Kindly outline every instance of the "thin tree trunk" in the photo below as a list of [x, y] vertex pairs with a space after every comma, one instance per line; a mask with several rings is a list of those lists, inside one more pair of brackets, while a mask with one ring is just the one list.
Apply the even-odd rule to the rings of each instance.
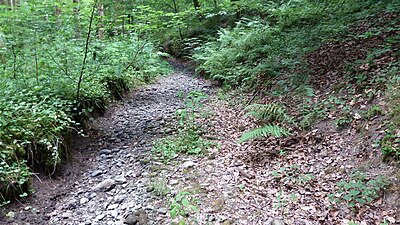
[[37, 50], [36, 45], [34, 49], [35, 63], [35, 69], [36, 81], [38, 85], [39, 83], [39, 75], [38, 60]]
[[104, 39], [104, 22], [103, 24], [104, 16], [104, 5], [100, 2], [98, 5], [98, 11], [100, 19], [100, 22], [98, 28], [98, 35], [99, 39]]
[[193, 3], [195, 10], [199, 10], [200, 8], [200, 4], [199, 0], [193, 0]]
[[14, 45], [12, 45], [11, 50], [12, 48], [13, 60], [13, 78], [16, 79], [16, 65], [17, 57]]
[[[177, 14], [178, 12], [177, 3], [176, 5], [176, 0], [173, 0], [174, 13]], [[180, 35], [180, 39], [183, 40], [183, 36], [181, 27], [178, 27], [179, 35]]]
[[87, 58], [89, 49], [90, 36], [92, 28], [92, 25], [94, 17], [94, 13], [96, 9], [97, 1], [97, 0], [94, 1], [90, 19], [89, 24], [85, 46], [84, 56], [81, 69], [80, 74], [77, 85], [77, 91], [76, 98], [77, 102], [75, 103], [79, 104], [80, 97], [81, 85], [83, 78]]
[[79, 0], [73, 0], [74, 5], [73, 10], [74, 18], [76, 26], [75, 29], [75, 38], [77, 39], [81, 37], [80, 21], [79, 8]]
[[231, 4], [236, 7], [236, 17], [239, 21], [241, 18], [241, 10], [239, 5], [237, 4], [238, 0], [231, 0]]
[[125, 18], [123, 15], [122, 20], [122, 34], [120, 35], [124, 36], [125, 34]]

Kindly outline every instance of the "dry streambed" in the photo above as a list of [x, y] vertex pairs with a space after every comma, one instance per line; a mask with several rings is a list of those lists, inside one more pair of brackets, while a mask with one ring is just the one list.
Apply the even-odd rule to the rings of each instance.
[[[106, 115], [94, 121], [92, 127], [100, 133], [88, 145], [84, 140], [78, 148], [84, 157], [76, 157], [70, 166], [76, 165], [77, 171], [67, 172], [57, 180], [45, 180], [35, 198], [30, 202], [14, 206], [12, 218], [1, 218], [5, 222], [11, 224], [169, 224], [183, 220], [188, 224], [274, 224], [347, 224], [351, 221], [356, 221], [360, 224], [379, 224], [384, 221], [399, 221], [398, 196], [388, 193], [356, 213], [345, 207], [331, 207], [330, 194], [337, 194], [337, 183], [348, 178], [355, 169], [380, 175], [395, 174], [396, 169], [378, 161], [379, 150], [366, 146], [359, 134], [350, 129], [339, 132], [330, 123], [322, 122], [311, 131], [286, 140], [269, 139], [239, 144], [237, 142], [244, 129], [253, 126], [252, 120], [244, 118], [237, 102], [217, 99], [209, 82], [194, 78], [183, 72], [178, 72], [127, 96], [125, 101], [109, 110]], [[202, 112], [203, 116], [199, 120], [206, 132], [205, 136], [216, 144], [201, 156], [182, 155], [166, 163], [154, 158], [151, 151], [156, 140], [177, 133], [176, 111], [185, 107], [179, 96], [192, 91], [200, 91], [211, 95]], [[172, 219], [170, 215], [173, 208], [178, 218]], [[46, 194], [46, 187], [51, 194]]]

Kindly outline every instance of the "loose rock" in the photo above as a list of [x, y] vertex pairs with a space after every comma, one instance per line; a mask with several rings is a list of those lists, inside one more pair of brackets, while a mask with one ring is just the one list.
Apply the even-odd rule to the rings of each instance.
[[112, 179], [107, 179], [98, 184], [92, 189], [95, 191], [109, 191], [115, 187], [116, 186], [116, 182]]

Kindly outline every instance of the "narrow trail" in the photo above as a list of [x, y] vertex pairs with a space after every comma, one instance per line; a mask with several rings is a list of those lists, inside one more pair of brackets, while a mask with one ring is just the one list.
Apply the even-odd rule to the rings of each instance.
[[[79, 143], [77, 147], [83, 152], [90, 152], [92, 156], [72, 158], [73, 163], [66, 167], [72, 167], [78, 165], [75, 169], [86, 169], [75, 172], [77, 176], [69, 176], [70, 172], [56, 180], [43, 181], [41, 186], [48, 186], [38, 190], [37, 196], [30, 202], [19, 205], [13, 210], [18, 211], [13, 219], [7, 220], [3, 218], [8, 224], [125, 224], [161, 224], [153, 221], [157, 214], [166, 214], [168, 209], [157, 209], [152, 205], [153, 197], [147, 190], [150, 179], [150, 159], [153, 142], [158, 138], [172, 134], [176, 132], [173, 126], [176, 116], [176, 110], [183, 107], [183, 102], [178, 96], [182, 93], [187, 93], [191, 91], [201, 91], [208, 94], [211, 90], [209, 82], [192, 77], [190, 72], [186, 72], [179, 68], [171, 75], [160, 79], [154, 84], [146, 86], [129, 94], [124, 101], [109, 109], [104, 116], [95, 120], [91, 125], [99, 134], [91, 144]], [[132, 214], [129, 222], [124, 218]], [[41, 193], [39, 192], [53, 192], [53, 194]]]
[[[386, 218], [393, 220], [397, 219], [400, 199], [396, 191], [385, 193], [384, 197], [366, 209], [363, 215], [354, 215], [349, 208], [333, 209], [328, 196], [334, 192], [338, 182], [345, 179], [357, 168], [363, 172], [365, 167], [379, 175], [399, 173], [396, 168], [381, 162], [377, 157], [379, 150], [364, 142], [363, 133], [350, 130], [338, 131], [332, 122], [320, 121], [314, 129], [303, 136], [297, 136], [282, 140], [270, 137], [265, 140], [242, 143], [237, 142], [243, 132], [243, 128], [250, 128], [254, 126], [253, 120], [242, 115], [240, 99], [216, 91], [208, 81], [196, 78], [181, 65], [175, 65], [177, 71], [170, 76], [161, 78], [154, 84], [146, 86], [127, 95], [123, 101], [111, 107], [103, 117], [99, 117], [90, 124], [96, 133], [89, 138], [76, 138], [71, 160], [62, 169], [62, 173], [55, 179], [46, 178], [40, 182], [36, 178], [33, 187], [38, 190], [27, 202], [14, 204], [6, 210], [16, 213], [11, 219], [0, 218], [0, 224], [89, 224], [109, 224], [162, 225], [171, 224], [169, 213], [170, 201], [181, 192], [190, 192], [190, 196], [197, 200], [198, 211], [187, 215], [187, 224], [248, 225], [283, 224], [309, 225], [316, 224], [345, 224], [356, 217], [365, 224], [378, 224]], [[205, 138], [217, 144], [199, 156], [181, 155], [167, 163], [159, 162], [152, 157], [151, 150], [155, 141], [177, 132], [176, 111], [184, 107], [184, 102], [178, 97], [191, 91], [200, 91], [212, 96], [205, 103], [198, 121], [206, 131]], [[161, 182], [157, 188], [167, 187], [166, 194], [157, 196], [156, 182]]]
[[[125, 217], [132, 213], [136, 213], [139, 224], [153, 224], [152, 219], [154, 213], [161, 213], [152, 207], [152, 195], [145, 189], [148, 187], [150, 170], [148, 165], [153, 141], [165, 134], [170, 134], [174, 132], [173, 128], [168, 127], [176, 118], [176, 110], [183, 107], [183, 103], [178, 97], [179, 93], [187, 93], [194, 90], [206, 92], [210, 92], [210, 86], [204, 81], [191, 77], [183, 72], [176, 72], [172, 75], [161, 79], [157, 83], [148, 86], [129, 95], [122, 104], [116, 107], [104, 117], [98, 119], [95, 124], [103, 136], [97, 143], [98, 156], [93, 161], [93, 167], [83, 173], [82, 177], [74, 182], [74, 191], [59, 199], [54, 211], [50, 215], [50, 224], [123, 224]], [[166, 214], [166, 209], [160, 212]], [[131, 224], [137, 223], [132, 219]]]

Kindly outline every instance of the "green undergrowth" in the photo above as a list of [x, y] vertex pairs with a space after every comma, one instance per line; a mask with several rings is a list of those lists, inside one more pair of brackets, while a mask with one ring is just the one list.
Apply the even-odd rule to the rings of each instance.
[[204, 93], [192, 91], [184, 98], [185, 108], [177, 111], [177, 114], [179, 122], [179, 130], [177, 134], [160, 140], [155, 143], [153, 150], [155, 156], [166, 162], [179, 155], [180, 153], [194, 155], [198, 155], [204, 153], [210, 147], [215, 144], [207, 140], [202, 137], [202, 126], [195, 121], [200, 116], [199, 112], [200, 112], [203, 106], [203, 102], [208, 97]]
[[365, 173], [358, 172], [354, 172], [348, 180], [341, 181], [336, 184], [337, 190], [335, 194], [330, 194], [329, 198], [335, 207], [341, 204], [344, 204], [355, 211], [359, 210], [362, 206], [367, 204], [371, 204], [381, 196], [384, 189], [389, 183], [387, 178], [381, 176], [374, 179], [368, 178]]
[[[395, 160], [400, 161], [400, 84], [398, 80], [397, 82], [392, 85], [389, 90], [392, 90], [391, 94], [388, 94], [389, 110], [391, 119], [387, 125], [387, 129], [383, 137], [379, 142], [381, 148], [384, 155], [385, 159], [390, 159], [394, 158]], [[400, 75], [397, 79], [400, 80]]]
[[243, 134], [239, 140], [239, 142], [242, 142], [262, 137], [269, 136], [282, 137], [289, 136], [290, 132], [287, 126], [294, 123], [293, 119], [286, 111], [284, 107], [277, 104], [253, 104], [245, 108], [248, 112], [246, 115], [255, 117], [255, 118], [261, 126], [260, 127], [247, 132]]
[[80, 134], [86, 120], [91, 116], [104, 112], [109, 101], [121, 99], [125, 92], [135, 87], [152, 81], [158, 76], [168, 74], [170, 70], [169, 65], [160, 61], [160, 55], [149, 41], [140, 38], [133, 33], [121, 36], [98, 38], [95, 29], [91, 26], [91, 32], [88, 36], [90, 10], [92, 6], [86, 2], [79, 5], [82, 18], [77, 21], [73, 2], [63, 5], [65, 11], [59, 15], [54, 14], [55, 5], [36, 1], [29, 1], [19, 5], [14, 11], [1, 4], [0, 11], [0, 147], [0, 205], [28, 191], [32, 165], [44, 168], [49, 174], [53, 173], [61, 160], [66, 158], [69, 134], [74, 133]]
[[196, 219], [191, 217], [195, 213], [199, 212], [199, 200], [195, 198], [194, 197], [190, 192], [184, 191], [179, 191], [174, 197], [170, 199], [170, 212], [169, 212], [172, 222], [171, 224], [176, 225], [181, 225], [197, 223]]
[[[242, 19], [233, 27], [221, 29], [217, 37], [206, 42], [196, 48], [193, 58], [198, 64], [197, 71], [227, 86], [271, 98], [273, 102], [279, 102], [287, 117], [294, 117], [290, 122], [281, 117], [259, 119], [255, 114], [262, 110], [276, 116], [282, 115], [282, 110], [266, 111], [272, 104], [257, 104], [247, 109], [250, 115], [256, 118], [257, 127], [243, 134], [240, 141], [246, 141], [266, 136], [288, 137], [291, 130], [306, 131], [319, 121], [328, 119], [328, 115], [336, 115], [333, 122], [339, 130], [350, 127], [358, 120], [367, 121], [383, 114], [386, 110], [370, 104], [386, 94], [390, 113], [385, 135], [379, 142], [384, 158], [399, 159], [399, 111], [398, 102], [399, 68], [398, 59], [399, 33], [398, 18], [386, 19], [390, 13], [398, 13], [400, 9], [399, 1], [351, 0], [324, 1], [300, 0], [276, 3], [272, 2], [263, 9], [266, 13], [261, 17], [250, 16]], [[347, 50], [341, 44], [349, 40], [362, 43], [372, 43], [374, 47], [365, 47], [366, 57], [353, 61], [349, 61], [341, 71], [333, 71], [334, 75], [325, 74], [328, 80], [338, 78], [339, 84], [333, 84], [328, 97], [320, 95], [327, 90], [318, 90], [311, 81], [318, 83], [312, 76], [320, 69], [327, 67], [323, 63], [309, 64], [309, 57], [321, 57], [310, 54], [320, 50], [330, 46], [335, 51]], [[358, 26], [367, 26], [366, 31], [359, 31]], [[339, 57], [337, 54], [330, 57]]]
[[391, 10], [396, 8], [395, 1], [384, 3], [376, 1], [363, 1], [359, 0], [343, 1], [323, 1], [303, 0], [301, 1], [290, 1], [281, 4], [271, 5], [268, 13], [268, 17], [264, 19], [246, 18], [237, 23], [235, 27], [220, 30], [218, 37], [197, 48], [193, 58], [199, 64], [197, 71], [205, 72], [210, 78], [229, 84], [235, 87], [244, 86], [251, 88], [260, 86], [264, 87], [272, 84], [272, 78], [283, 79], [289, 74], [293, 77], [301, 77], [301, 81], [307, 79], [305, 65], [303, 56], [328, 41], [338, 39], [346, 33], [349, 25], [365, 18], [384, 9]]

